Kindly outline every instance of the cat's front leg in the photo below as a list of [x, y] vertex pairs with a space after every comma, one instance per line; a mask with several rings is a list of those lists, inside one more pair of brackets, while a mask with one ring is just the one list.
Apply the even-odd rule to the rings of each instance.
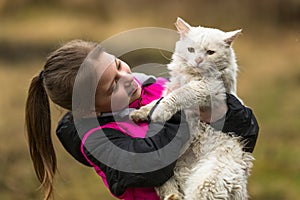
[[148, 117], [149, 113], [158, 100], [155, 100], [150, 103], [146, 105], [141, 107], [140, 109], [132, 111], [129, 116], [131, 120], [135, 121], [136, 122], [147, 121], [148, 119]]
[[175, 90], [174, 90], [162, 99], [157, 106], [150, 117], [152, 121], [157, 122], [164, 122], [168, 120], [178, 111], [183, 108], [189, 108], [194, 104], [191, 102], [195, 102], [194, 105], [197, 105], [195, 100], [189, 101], [191, 100], [190, 96], [192, 95], [194, 86], [195, 84], [199, 84], [199, 81], [193, 81]]
[[225, 100], [226, 96], [225, 93], [225, 89], [221, 81], [213, 80], [203, 79], [198, 81], [192, 81], [175, 90], [170, 93], [165, 97], [160, 102], [153, 112], [151, 116], [151, 120], [157, 122], [163, 122], [168, 120], [178, 111], [182, 109], [186, 109], [195, 106], [206, 107], [210, 107], [216, 102], [221, 100]]
[[180, 109], [176, 107], [176, 104], [172, 103], [172, 96], [168, 95], [168, 97], [166, 97], [160, 101], [156, 108], [154, 110], [150, 117], [153, 122], [164, 122], [170, 119], [170, 118]]

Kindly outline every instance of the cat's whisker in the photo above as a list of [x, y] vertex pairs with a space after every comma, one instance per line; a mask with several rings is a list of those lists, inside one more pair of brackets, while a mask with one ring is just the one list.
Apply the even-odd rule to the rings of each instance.
[[164, 72], [158, 73], [158, 76], [163, 76], [164, 78], [165, 75], [169, 75], [169, 72], [168, 71]]
[[169, 59], [160, 49], [159, 51], [162, 57], [169, 61], [171, 61], [172, 60], [171, 56]]
[[183, 62], [188, 62], [188, 59], [184, 56], [179, 53], [175, 52], [173, 53], [173, 57], [177, 57], [177, 60], [179, 57], [182, 61]]
[[214, 76], [218, 77], [222, 75], [222, 72], [218, 69], [217, 65], [214, 61], [210, 61], [210, 64], [208, 66], [208, 71], [210, 75], [214, 75]]

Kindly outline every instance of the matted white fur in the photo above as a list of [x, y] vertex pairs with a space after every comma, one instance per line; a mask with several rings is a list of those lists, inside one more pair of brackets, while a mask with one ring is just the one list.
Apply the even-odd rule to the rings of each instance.
[[[251, 153], [242, 151], [243, 147], [238, 137], [231, 136], [215, 130], [208, 124], [200, 122], [199, 117], [199, 109], [213, 108], [226, 100], [225, 92], [236, 95], [236, 79], [238, 67], [236, 63], [234, 51], [231, 46], [234, 39], [240, 34], [241, 30], [226, 32], [216, 29], [200, 27], [193, 27], [178, 17], [176, 25], [181, 37], [176, 44], [176, 48], [172, 57], [172, 61], [168, 66], [171, 76], [164, 93], [164, 97], [158, 105], [151, 116], [151, 121], [165, 121], [171, 118], [171, 116], [181, 109], [185, 109], [187, 120], [189, 124], [191, 137], [188, 148], [178, 160], [174, 170], [174, 176], [161, 187], [156, 188], [157, 192], [162, 199], [177, 200], [184, 199], [189, 200], [226, 199], [241, 200], [248, 199], [247, 184], [247, 179], [250, 174], [250, 170], [254, 159]], [[131, 118], [137, 121], [146, 119], [149, 112], [156, 102], [152, 103], [138, 110], [131, 113]]]

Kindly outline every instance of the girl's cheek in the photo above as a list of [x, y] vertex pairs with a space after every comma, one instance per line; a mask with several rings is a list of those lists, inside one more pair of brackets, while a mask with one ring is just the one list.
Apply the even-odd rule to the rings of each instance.
[[129, 98], [125, 90], [121, 89], [121, 88], [120, 86], [118, 93], [115, 95], [113, 95], [112, 100], [112, 107], [114, 107], [118, 109], [121, 109], [127, 107], [129, 104], [130, 99]]

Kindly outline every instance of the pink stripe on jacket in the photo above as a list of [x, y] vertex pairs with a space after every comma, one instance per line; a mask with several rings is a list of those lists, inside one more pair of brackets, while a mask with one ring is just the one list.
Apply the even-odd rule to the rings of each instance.
[[[81, 151], [84, 156], [88, 162], [92, 165], [97, 173], [102, 179], [106, 187], [109, 188], [105, 175], [98, 166], [91, 161], [89, 159], [84, 152], [84, 145], [89, 136], [99, 130], [105, 128], [109, 128], [117, 130], [123, 133], [132, 137], [136, 137], [145, 138], [148, 128], [148, 123], [141, 123], [138, 125], [128, 120], [123, 122], [111, 122], [88, 131], [83, 138], [81, 146]], [[138, 108], [144, 105], [148, 104], [154, 100], [160, 98], [164, 89], [163, 85], [168, 81], [163, 78], [158, 78], [155, 83], [145, 87], [142, 89], [141, 100], [140, 99], [133, 102], [128, 106], [131, 108]], [[125, 192], [120, 196], [116, 197], [124, 200], [158, 200], [160, 199], [153, 188], [127, 188]]]

